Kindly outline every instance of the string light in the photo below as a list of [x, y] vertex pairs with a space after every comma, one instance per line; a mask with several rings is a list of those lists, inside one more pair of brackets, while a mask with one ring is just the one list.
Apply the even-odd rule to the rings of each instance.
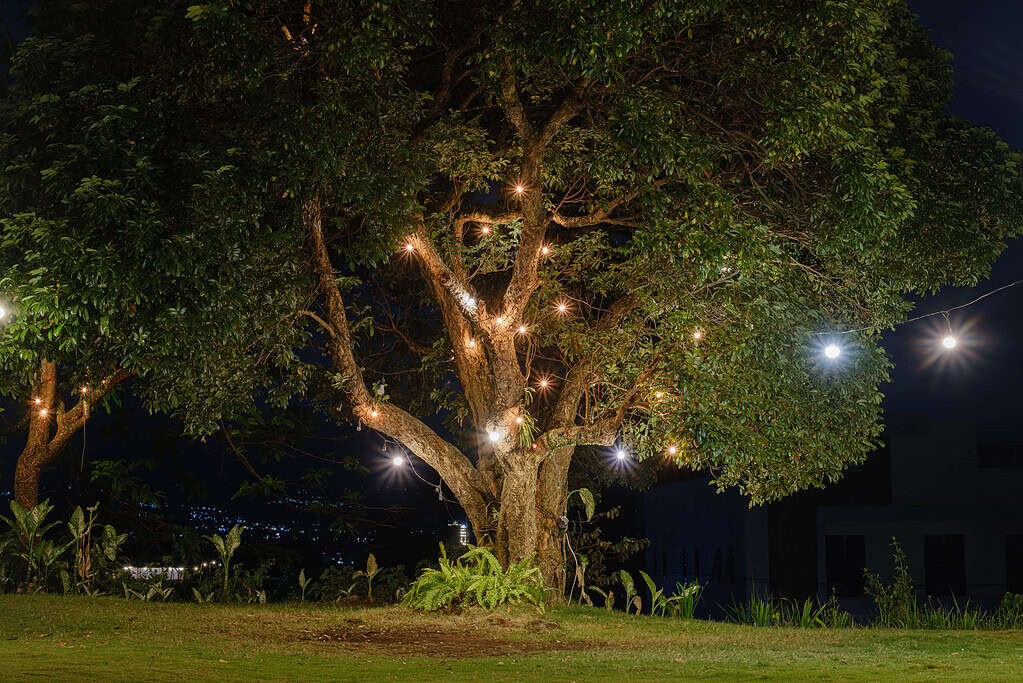
[[490, 230], [489, 226], [483, 226], [481, 229], [481, 233], [485, 235], [489, 234]]
[[46, 417], [48, 413], [48, 410], [44, 408], [40, 410], [39, 414], [44, 417]]
[[521, 424], [524, 422], [524, 418], [521, 416], [517, 416], [515, 419], [516, 424]]
[[377, 409], [373, 408], [370, 413], [371, 417], [375, 418], [378, 417], [379, 413]]
[[549, 385], [549, 380], [545, 378], [541, 378], [538, 383], [541, 388], [547, 388]]
[[550, 251], [549, 247], [547, 245], [543, 245], [540, 250], [542, 255], [548, 255]]
[[401, 467], [404, 463], [404, 458], [400, 455], [395, 455], [391, 460], [392, 466], [397, 467]]
[[0, 320], [3, 320], [6, 316], [7, 312], [3, 306], [0, 306]]
[[525, 325], [520, 325], [518, 329], [518, 333], [520, 334], [524, 334], [528, 331]]
[[678, 451], [677, 447], [674, 445], [670, 445], [667, 450], [670, 455], [676, 455]]
[[469, 339], [465, 345], [469, 348], [474, 348], [476, 344], [474, 339]]
[[500, 438], [500, 433], [496, 431], [489, 431], [488, 434], [489, 438], [491, 442], [495, 442], [499, 440]]
[[88, 388], [84, 386], [80, 388], [80, 390], [83, 395], [88, 393]]
[[525, 187], [521, 184], [517, 184], [514, 188], [514, 192], [518, 195], [520, 195], [524, 193], [525, 189]]
[[829, 359], [835, 359], [839, 357], [841, 353], [841, 348], [834, 344], [830, 344], [825, 347], [824, 351], [824, 355]]
[[655, 398], [660, 399], [662, 399], [664, 396], [664, 392], [662, 391], [657, 391], [655, 394]]
[[702, 337], [703, 336], [701, 331], [699, 330], [695, 330], [692, 335], [694, 339], [694, 340], [699, 341]]
[[951, 335], [946, 335], [942, 340], [942, 345], [947, 349], [951, 349], [955, 348], [957, 344], [957, 340], [955, 336]]
[[406, 243], [405, 248], [405, 252], [410, 252], [414, 251], [414, 245], [411, 243]]
[[496, 319], [496, 323], [499, 325], [503, 324], [505, 321], [504, 317], [499, 317]]
[[628, 455], [623, 450], [617, 449], [615, 453], [616, 459], [620, 462], [624, 461]]
[[41, 399], [39, 397], [35, 397], [34, 399], [33, 397], [33, 402], [37, 405], [41, 403]]

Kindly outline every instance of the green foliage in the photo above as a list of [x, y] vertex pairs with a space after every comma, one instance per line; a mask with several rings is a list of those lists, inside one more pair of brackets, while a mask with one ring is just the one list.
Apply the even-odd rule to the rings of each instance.
[[638, 572], [646, 584], [650, 593], [650, 614], [663, 616], [668, 605], [666, 597], [663, 589], [657, 587], [652, 578], [645, 572], [641, 570]]
[[304, 568], [299, 572], [298, 583], [300, 588], [301, 594], [300, 602], [303, 603], [305, 602], [306, 592], [307, 587], [314, 581], [311, 579], [306, 579]]
[[874, 600], [877, 612], [876, 623], [881, 626], [895, 628], [919, 628], [921, 624], [916, 590], [913, 583], [906, 556], [897, 540], [893, 537], [890, 544], [894, 569], [892, 582], [885, 584], [878, 574], [864, 569], [865, 589], [866, 595]]
[[618, 571], [618, 577], [625, 593], [625, 609], [626, 613], [634, 607], [636, 615], [640, 613], [642, 608], [642, 600], [635, 588], [635, 583], [630, 573], [623, 569]]
[[683, 619], [692, 619], [703, 593], [704, 588], [697, 579], [687, 583], [678, 582], [672, 595], [667, 598], [667, 606], [670, 616]]
[[747, 603], [732, 603], [729, 608], [730, 620], [736, 623], [763, 627], [781, 624], [781, 609], [777, 600], [769, 595], [761, 595], [753, 594]]
[[425, 568], [419, 578], [415, 580], [402, 600], [402, 605], [427, 611], [473, 606], [491, 610], [504, 605], [531, 604], [543, 612], [546, 592], [539, 570], [526, 560], [511, 564], [504, 570], [495, 556], [486, 548], [473, 546], [455, 561], [449, 561], [442, 543], [438, 568]]
[[373, 553], [369, 553], [366, 563], [366, 567], [364, 571], [359, 571], [354, 574], [353, 578], [366, 578], [367, 584], [367, 599], [372, 600], [373, 596], [372, 583], [374, 578], [380, 570], [375, 557]]
[[231, 575], [230, 566], [232, 556], [241, 544], [241, 536], [245, 527], [236, 524], [223, 538], [218, 535], [204, 536], [214, 547], [220, 557], [220, 569], [223, 591], [222, 596], [224, 600], [230, 600], [229, 584]]

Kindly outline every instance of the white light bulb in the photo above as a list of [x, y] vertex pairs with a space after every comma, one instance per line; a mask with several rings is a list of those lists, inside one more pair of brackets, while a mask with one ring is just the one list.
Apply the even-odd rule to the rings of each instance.
[[488, 226], [484, 226], [481, 230], [482, 234], [487, 235], [485, 234], [489, 234], [490, 229]]
[[414, 249], [414, 245], [411, 243], [406, 243], [405, 248], [406, 252], [412, 252]]
[[379, 414], [377, 409], [372, 409], [370, 415], [371, 413], [371, 417], [377, 417]]
[[524, 422], [524, 418], [522, 416], [518, 416], [514, 419], [517, 424], [521, 424]]
[[503, 317], [499, 317], [496, 319], [496, 323], [499, 324], [499, 325], [504, 323], [505, 319]]
[[566, 304], [562, 303], [559, 303], [557, 307], [558, 311], [560, 312], [564, 312], [568, 309], [567, 308]]
[[523, 325], [518, 328], [518, 332], [521, 334], [525, 334], [527, 331], [527, 330], [526, 326]]
[[391, 462], [394, 467], [401, 467], [404, 463], [404, 458], [399, 455], [392, 457]]
[[668, 447], [668, 453], [671, 455], [675, 455], [677, 452], [677, 447], [673, 445]]
[[615, 453], [617, 460], [622, 461], [626, 458], [626, 454], [623, 450], [619, 449]]
[[830, 359], [834, 359], [838, 357], [841, 353], [841, 349], [837, 345], [831, 344], [825, 347], [824, 352], [825, 356]]
[[660, 391], [658, 391], [655, 393], [655, 397], [658, 399], [660, 399], [664, 397], [664, 392]]
[[542, 246], [541, 251], [542, 255], [548, 255], [550, 251], [549, 247], [545, 245], [546, 246]]
[[6, 311], [1, 305], [0, 307], [0, 320], [4, 319], [6, 315]]
[[500, 438], [500, 434], [496, 431], [489, 431], [488, 435], [491, 442], [495, 442], [499, 440]]
[[45, 408], [40, 410], [40, 415], [44, 417], [47, 416], [48, 412], [49, 411]]
[[523, 185], [519, 184], [520, 185], [516, 185], [514, 189], [516, 194], [517, 194], [521, 195], [524, 191], [525, 189]]
[[946, 349], [950, 349], [954, 348], [957, 344], [957, 339], [951, 335], [946, 335], [942, 340], [942, 344]]
[[470, 348], [474, 348], [476, 344], [474, 339], [469, 339], [471, 340], [468, 340], [466, 345]]
[[543, 388], [547, 387], [549, 383], [547, 379], [541, 379], [539, 382], [539, 386]]
[[696, 340], [700, 340], [702, 337], [702, 332], [698, 330], [697, 330], [693, 332], [693, 338]]

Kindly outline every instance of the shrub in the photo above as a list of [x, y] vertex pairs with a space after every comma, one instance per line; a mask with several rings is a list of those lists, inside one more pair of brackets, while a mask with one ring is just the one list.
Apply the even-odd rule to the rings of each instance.
[[993, 628], [1016, 629], [1023, 628], [1023, 594], [1016, 594], [1008, 592], [1004, 595], [998, 608], [987, 620], [987, 625]]
[[781, 623], [781, 610], [775, 599], [769, 595], [762, 596], [754, 594], [750, 599], [749, 603], [733, 603], [729, 609], [731, 621], [740, 624], [759, 626], [766, 626], [777, 625]]
[[486, 548], [471, 546], [469, 550], [454, 562], [450, 561], [442, 544], [438, 568], [427, 568], [413, 584], [402, 600], [402, 604], [412, 608], [430, 611], [460, 607], [478, 606], [491, 610], [499, 606], [528, 603], [537, 606], [542, 612], [546, 591], [539, 571], [528, 559], [508, 566], [507, 570], [503, 570], [497, 558]]
[[909, 570], [905, 554], [897, 540], [893, 536], [891, 543], [894, 570], [893, 581], [889, 584], [883, 583], [877, 574], [864, 569], [865, 589], [866, 595], [874, 600], [877, 611], [877, 624], [884, 627], [907, 628], [921, 628], [921, 622], [916, 593]]
[[685, 619], [692, 619], [696, 608], [702, 596], [704, 588], [695, 580], [689, 583], [676, 583], [675, 592], [667, 599], [669, 616]]

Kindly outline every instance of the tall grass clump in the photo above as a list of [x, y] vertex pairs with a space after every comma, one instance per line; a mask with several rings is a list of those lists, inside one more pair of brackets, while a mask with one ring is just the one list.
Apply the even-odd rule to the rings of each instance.
[[403, 605], [416, 609], [431, 611], [464, 607], [479, 607], [490, 609], [505, 605], [531, 604], [543, 611], [546, 592], [539, 570], [528, 559], [511, 565], [505, 571], [491, 551], [483, 547], [471, 546], [467, 552], [454, 561], [449, 560], [442, 544], [438, 568], [427, 568], [412, 585], [402, 600]]

